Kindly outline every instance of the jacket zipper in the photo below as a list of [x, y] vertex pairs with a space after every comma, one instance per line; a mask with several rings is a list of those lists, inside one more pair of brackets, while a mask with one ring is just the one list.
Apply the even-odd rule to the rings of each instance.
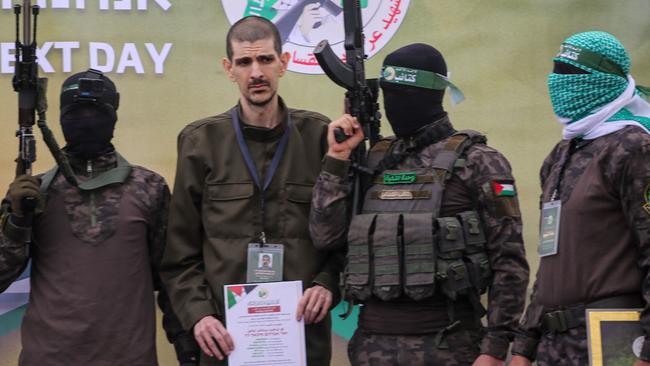
[[[94, 191], [90, 191], [90, 213], [91, 227], [95, 227], [97, 224], [97, 215], [95, 199], [95, 195]], [[91, 160], [87, 160], [87, 172], [90, 178], [92, 178], [93, 171], [92, 162]]]

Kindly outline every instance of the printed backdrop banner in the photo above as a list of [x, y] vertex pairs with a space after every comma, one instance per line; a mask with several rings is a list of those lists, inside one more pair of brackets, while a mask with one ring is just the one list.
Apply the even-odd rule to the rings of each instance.
[[[176, 138], [179, 131], [193, 120], [224, 112], [238, 102], [237, 86], [229, 80], [222, 67], [226, 33], [231, 24], [246, 15], [260, 15], [276, 23], [283, 39], [283, 49], [291, 55], [290, 71], [281, 79], [279, 92], [290, 107], [319, 111], [333, 119], [340, 115], [344, 90], [330, 81], [315, 63], [312, 49], [322, 39], [327, 37], [338, 55], [343, 56], [342, 0], [33, 0], [42, 8], [38, 23], [39, 74], [49, 78], [49, 123], [60, 143], [64, 144], [58, 122], [59, 93], [61, 84], [67, 76], [91, 67], [101, 70], [114, 80], [122, 96], [113, 145], [130, 161], [160, 173], [172, 184], [175, 172]], [[605, 30], [619, 37], [630, 52], [633, 75], [640, 85], [650, 84], [650, 21], [650, 2], [646, 0], [611, 1], [607, 0], [522, 0], [490, 1], [360, 0], [363, 16], [368, 78], [379, 75], [383, 58], [391, 51], [410, 43], [421, 42], [433, 45], [445, 55], [452, 82], [464, 91], [466, 101], [455, 107], [447, 106], [456, 129], [472, 128], [487, 134], [490, 143], [510, 159], [517, 182], [516, 186], [523, 213], [526, 246], [533, 273], [538, 263], [536, 256], [539, 188], [538, 173], [542, 160], [560, 138], [561, 127], [555, 121], [546, 90], [546, 78], [562, 40], [573, 33], [591, 30]], [[15, 28], [13, 6], [18, 0], [0, 0], [0, 168], [0, 189], [6, 189], [13, 178], [17, 148], [17, 98], [11, 86], [15, 55]], [[0, 366], [15, 365], [20, 347], [19, 325], [28, 297], [28, 277], [22, 277], [0, 297]], [[345, 346], [356, 325], [355, 317], [339, 323], [338, 315], [346, 309], [334, 309], [334, 365], [346, 365]], [[38, 173], [48, 170], [54, 164], [37, 131], [37, 160], [33, 170]], [[175, 365], [173, 352], [159, 328], [159, 353], [161, 366]], [[392, 135], [389, 126], [384, 120], [381, 134]]]

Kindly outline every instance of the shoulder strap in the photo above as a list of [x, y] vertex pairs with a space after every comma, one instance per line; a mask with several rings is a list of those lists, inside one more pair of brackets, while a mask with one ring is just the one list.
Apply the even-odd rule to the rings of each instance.
[[389, 138], [384, 138], [374, 144], [368, 153], [368, 161], [367, 163], [369, 168], [374, 170], [378, 167], [379, 163], [383, 160], [385, 155], [390, 152], [391, 146], [396, 139], [395, 137], [387, 137]]
[[455, 167], [459, 167], [464, 166], [465, 161], [461, 158], [469, 147], [477, 143], [485, 143], [487, 140], [485, 136], [474, 130], [463, 130], [455, 133], [448, 139], [444, 146], [442, 151], [436, 156], [432, 164], [432, 167], [438, 177], [443, 178], [444, 176], [443, 182], [445, 182], [451, 177], [451, 173]]
[[40, 189], [41, 192], [44, 196], [46, 194], [49, 187], [56, 176], [58, 172], [59, 168], [57, 164], [55, 166], [45, 173], [44, 174], [41, 178], [41, 182]]

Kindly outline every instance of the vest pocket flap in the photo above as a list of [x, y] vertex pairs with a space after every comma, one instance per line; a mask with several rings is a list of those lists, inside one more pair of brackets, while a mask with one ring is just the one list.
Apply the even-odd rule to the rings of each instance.
[[459, 214], [458, 215], [462, 223], [464, 235], [465, 240], [468, 247], [475, 246], [482, 248], [486, 241], [485, 234], [482, 227], [478, 214], [474, 211], [466, 211]]
[[373, 245], [375, 248], [388, 246], [397, 247], [398, 235], [402, 234], [398, 232], [400, 214], [379, 214], [377, 216], [375, 230], [373, 240]]
[[374, 283], [373, 294], [382, 300], [387, 301], [401, 296], [401, 281], [399, 244], [402, 234], [400, 231], [401, 214], [378, 214], [375, 223], [375, 229], [372, 242]]
[[353, 215], [351, 223], [348, 232], [348, 242], [349, 246], [361, 246], [361, 248], [365, 247], [366, 248], [365, 252], [367, 253], [367, 247], [369, 235], [372, 235], [371, 229], [374, 225], [376, 214], [363, 214], [359, 215]]
[[445, 254], [457, 251], [461, 251], [465, 249], [465, 243], [463, 229], [457, 218], [453, 217], [443, 217], [437, 219], [438, 227], [438, 242], [440, 253]]
[[431, 250], [433, 250], [433, 214], [429, 213], [424, 213], [420, 214], [407, 214], [403, 215], [404, 237], [404, 242], [406, 246], [413, 244], [431, 244]]
[[491, 283], [492, 273], [490, 264], [488, 256], [485, 252], [477, 253], [466, 255], [467, 260], [470, 274], [472, 282], [479, 292], [480, 293], [484, 292]]
[[312, 194], [312, 190], [313, 186], [311, 185], [304, 184], [286, 183], [287, 200], [297, 203], [311, 203]]
[[403, 237], [404, 243], [405, 283], [404, 290], [407, 296], [417, 301], [426, 298], [431, 297], [435, 291], [435, 275], [436, 269], [434, 251], [434, 217], [432, 213], [410, 213], [403, 215]]
[[347, 264], [345, 274], [346, 289], [348, 293], [358, 299], [365, 299], [370, 296], [369, 283], [370, 264], [369, 247], [369, 237], [374, 229], [375, 218], [376, 214], [366, 214], [362, 215], [354, 215], [348, 231], [348, 243]]
[[254, 187], [252, 183], [248, 182], [244, 182], [242, 183], [218, 183], [208, 184], [208, 196], [210, 200], [217, 201], [224, 201], [244, 199], [252, 197], [254, 193]]

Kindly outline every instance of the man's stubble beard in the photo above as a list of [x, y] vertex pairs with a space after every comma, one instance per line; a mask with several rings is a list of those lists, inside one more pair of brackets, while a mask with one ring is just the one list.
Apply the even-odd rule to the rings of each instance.
[[270, 103], [278, 92], [274, 91], [273, 92], [268, 98], [264, 100], [258, 101], [253, 100], [250, 96], [246, 98], [249, 104], [256, 107], [264, 107]]

